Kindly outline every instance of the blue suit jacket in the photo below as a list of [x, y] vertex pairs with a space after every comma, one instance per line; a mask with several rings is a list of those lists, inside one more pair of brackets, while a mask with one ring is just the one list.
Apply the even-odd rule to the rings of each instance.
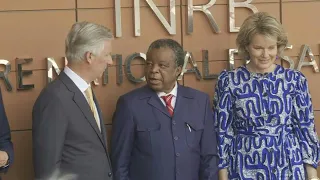
[[[2, 98], [1, 89], [0, 90], [0, 150], [3, 151], [7, 152], [9, 156], [9, 165], [12, 164], [13, 160], [13, 145], [11, 141], [10, 129], [9, 125], [5, 111], [3, 102]], [[0, 172], [4, 172], [9, 168], [7, 167], [5, 168], [0, 168]]]
[[193, 89], [179, 85], [178, 87], [177, 98], [173, 117], [171, 118], [166, 108], [159, 98], [156, 93], [147, 86], [135, 90], [119, 98], [113, 118], [113, 124], [111, 148], [111, 158], [115, 180], [218, 180], [217, 167], [218, 160], [217, 151], [216, 136], [214, 130], [212, 112], [208, 95]]

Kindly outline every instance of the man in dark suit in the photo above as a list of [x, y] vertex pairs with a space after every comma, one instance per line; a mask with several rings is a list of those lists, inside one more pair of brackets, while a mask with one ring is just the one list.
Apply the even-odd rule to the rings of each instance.
[[147, 81], [147, 85], [143, 87], [132, 91], [124, 95], [119, 98], [113, 120], [113, 124], [111, 148], [111, 158], [115, 180], [214, 180], [218, 178], [217, 169], [218, 158], [217, 153], [216, 137], [213, 124], [213, 118], [208, 95], [194, 89], [182, 86], [177, 83], [177, 78], [181, 73], [184, 62], [184, 52], [182, 48], [176, 41], [169, 39], [156, 40], [151, 44], [148, 50], [145, 68], [145, 76]]
[[88, 180], [112, 180], [111, 165], [108, 154], [106, 144], [106, 131], [104, 127], [102, 114], [97, 101], [91, 89], [90, 83], [97, 78], [102, 75], [108, 64], [112, 64], [111, 49], [111, 41], [113, 37], [109, 29], [97, 24], [86, 22], [80, 22], [73, 25], [66, 39], [66, 56], [68, 60], [68, 64], [55, 80], [51, 83], [42, 91], [35, 104], [33, 110], [33, 151], [35, 175], [35, 179], [57, 179], [68, 176], [67, 179]]
[[1, 89], [0, 90], [0, 173], [2, 173], [3, 173], [7, 171], [10, 164], [12, 164], [13, 160], [13, 153], [14, 155], [13, 149], [13, 145], [11, 141], [10, 129], [6, 114], [2, 98]]

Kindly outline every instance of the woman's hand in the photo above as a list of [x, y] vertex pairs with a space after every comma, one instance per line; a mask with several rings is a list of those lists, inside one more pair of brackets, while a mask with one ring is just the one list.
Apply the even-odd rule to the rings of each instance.
[[219, 180], [228, 180], [228, 174], [227, 169], [223, 169], [219, 170]]
[[319, 179], [317, 175], [317, 170], [312, 166], [308, 164], [305, 164], [305, 166], [307, 173], [308, 180], [319, 180]]

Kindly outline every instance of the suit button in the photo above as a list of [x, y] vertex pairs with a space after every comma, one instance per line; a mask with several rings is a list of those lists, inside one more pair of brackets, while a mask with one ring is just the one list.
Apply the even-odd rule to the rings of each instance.
[[109, 171], [108, 176], [111, 177], [112, 175], [111, 171], [110, 173]]
[[176, 125], [176, 121], [173, 120], [172, 123], [174, 125]]
[[179, 157], [180, 155], [180, 153], [176, 153], [176, 156]]
[[178, 140], [179, 139], [176, 135], [174, 138], [174, 140]]

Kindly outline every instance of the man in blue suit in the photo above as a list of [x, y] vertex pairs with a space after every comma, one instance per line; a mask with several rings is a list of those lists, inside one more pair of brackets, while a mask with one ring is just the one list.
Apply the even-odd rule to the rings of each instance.
[[145, 76], [147, 81], [147, 85], [143, 87], [132, 91], [120, 97], [113, 118], [113, 125], [111, 147], [111, 158], [115, 180], [218, 180], [217, 167], [218, 158], [217, 153], [216, 137], [213, 124], [213, 118], [208, 95], [194, 89], [182, 86], [177, 83], [177, 78], [181, 73], [184, 62], [184, 52], [182, 47], [176, 41], [169, 39], [160, 39], [152, 43], [148, 49], [145, 70]]
[[[0, 90], [0, 173], [2, 173], [6, 172], [9, 166], [13, 161], [13, 145], [11, 141], [10, 129], [9, 125], [5, 111], [3, 102], [2, 98], [1, 89]], [[1, 176], [0, 178], [1, 180]]]

